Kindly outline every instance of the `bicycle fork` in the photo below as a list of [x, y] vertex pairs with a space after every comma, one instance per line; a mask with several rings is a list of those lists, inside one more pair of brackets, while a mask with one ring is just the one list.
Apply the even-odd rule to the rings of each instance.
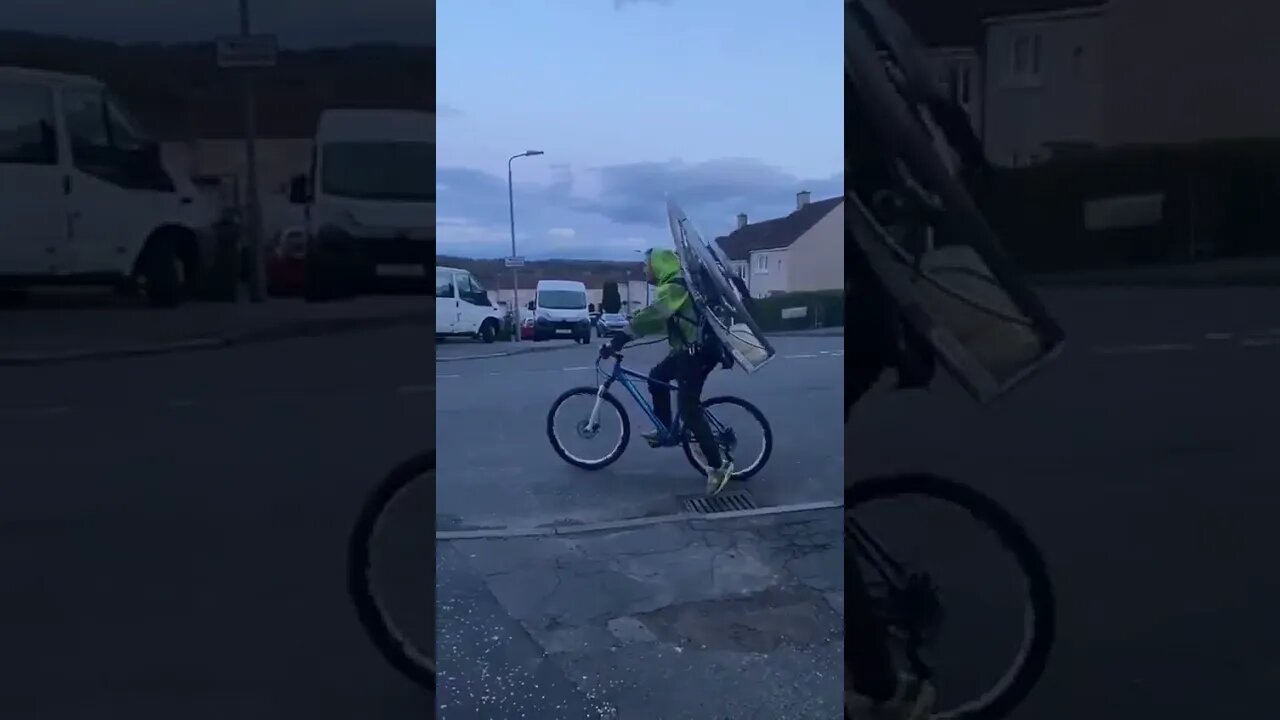
[[602, 403], [602, 399], [607, 389], [607, 384], [602, 384], [597, 391], [593, 405], [587, 421], [587, 429], [594, 430], [598, 425], [600, 409]]

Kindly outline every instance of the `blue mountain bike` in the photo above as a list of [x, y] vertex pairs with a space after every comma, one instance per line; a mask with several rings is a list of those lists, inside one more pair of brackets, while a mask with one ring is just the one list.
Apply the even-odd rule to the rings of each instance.
[[[702, 476], [708, 472], [707, 464], [697, 443], [676, 412], [670, 427], [660, 421], [655, 414], [650, 400], [642, 390], [652, 380], [648, 376], [622, 367], [623, 354], [613, 353], [613, 367], [607, 372], [601, 369], [602, 358], [596, 361], [597, 379], [603, 374], [605, 378], [599, 385], [573, 388], [560, 395], [553, 403], [547, 417], [547, 434], [553, 448], [562, 459], [577, 467], [590, 470], [601, 469], [616, 461], [627, 448], [631, 432], [630, 420], [621, 402], [608, 391], [616, 383], [620, 384], [643, 410], [659, 433], [657, 447], [681, 446], [689, 462]], [[702, 407], [722, 453], [735, 464], [731, 479], [742, 481], [749, 479], [763, 468], [772, 453], [772, 431], [762, 412], [749, 402], [733, 396], [718, 396], [702, 400]], [[578, 441], [606, 451], [602, 454], [571, 449]], [[672, 391], [676, 389], [675, 383], [658, 382]]]

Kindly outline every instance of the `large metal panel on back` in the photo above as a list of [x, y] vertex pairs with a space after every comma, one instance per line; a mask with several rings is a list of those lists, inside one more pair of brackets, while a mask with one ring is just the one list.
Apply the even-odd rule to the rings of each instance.
[[[925, 72], [918, 46], [905, 23], [883, 0], [854, 0], [846, 25], [846, 68], [850, 81], [850, 102], [857, 105], [855, 116], [873, 130], [883, 152], [900, 160], [917, 182], [936, 195], [947, 214], [929, 235], [904, 235], [878, 225], [861, 198], [847, 191], [846, 221], [849, 238], [866, 254], [907, 321], [934, 348], [942, 364], [979, 402], [998, 398], [1058, 355], [1065, 335], [1021, 271], [1005, 251], [959, 180], [936, 127], [921, 120], [921, 106], [938, 90]], [[891, 81], [875, 39], [879, 39], [895, 55], [902, 75], [898, 88]]]
[[669, 199], [668, 204], [668, 217], [675, 248], [680, 257], [682, 274], [700, 313], [723, 344], [729, 349], [738, 365], [749, 373], [753, 373], [773, 358], [776, 352], [748, 311], [744, 298], [733, 281], [732, 265], [722, 249], [699, 233], [681, 208]]

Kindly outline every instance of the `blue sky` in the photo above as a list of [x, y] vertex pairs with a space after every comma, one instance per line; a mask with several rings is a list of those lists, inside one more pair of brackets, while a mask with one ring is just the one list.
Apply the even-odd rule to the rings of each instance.
[[839, 194], [843, 186], [843, 4], [834, 0], [437, 0], [438, 232], [440, 253], [496, 258], [510, 253], [506, 158], [530, 148], [547, 154], [514, 161], [517, 253], [527, 257], [635, 258], [632, 250], [671, 243], [665, 224], [664, 196], [670, 192], [707, 236], [731, 231], [737, 212], [761, 221], [793, 210], [796, 191], [810, 190], [815, 200]]

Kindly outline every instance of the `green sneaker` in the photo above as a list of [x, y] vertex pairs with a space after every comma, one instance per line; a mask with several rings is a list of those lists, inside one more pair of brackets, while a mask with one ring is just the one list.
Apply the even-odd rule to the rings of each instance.
[[725, 460], [719, 468], [712, 470], [708, 472], [707, 489], [707, 496], [713, 496], [719, 494], [727, 484], [733, 473], [733, 465], [731, 461]]

